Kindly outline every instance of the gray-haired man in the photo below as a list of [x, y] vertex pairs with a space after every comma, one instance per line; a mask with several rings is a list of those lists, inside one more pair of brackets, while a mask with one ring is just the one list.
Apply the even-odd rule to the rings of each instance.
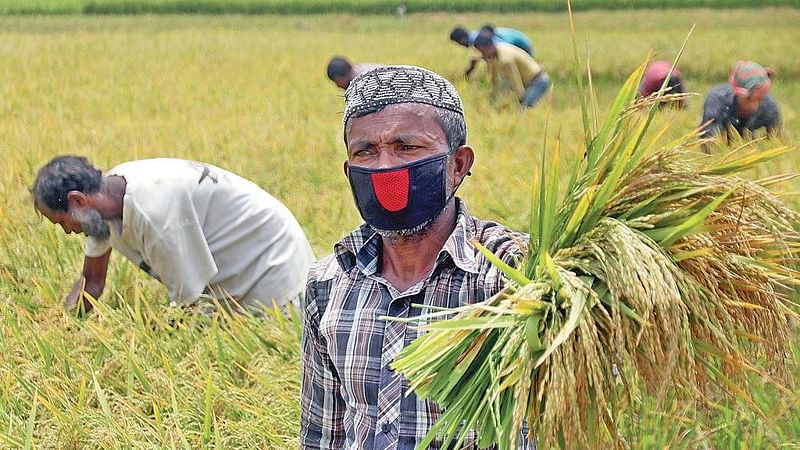
[[[476, 239], [507, 263], [520, 256], [525, 236], [511, 232], [501, 225], [472, 217], [455, 193], [471, 169], [474, 159], [473, 149], [466, 144], [466, 129], [461, 101], [453, 86], [439, 75], [419, 67], [399, 66], [374, 69], [354, 79], [345, 94], [344, 139], [348, 151], [343, 170], [349, 181], [357, 208], [366, 222], [335, 245], [333, 254], [312, 266], [307, 287], [303, 344], [301, 448], [414, 449], [441, 413], [436, 404], [406, 394], [409, 382], [388, 367], [397, 353], [420, 333], [402, 323], [382, 321], [380, 316], [411, 317], [421, 312], [410, 304], [450, 307], [483, 301], [503, 287], [502, 275], [471, 244]], [[474, 438], [466, 443], [464, 448], [478, 448]]]
[[191, 307], [205, 313], [214, 310], [216, 301], [229, 310], [259, 314], [276, 304], [282, 307], [291, 302], [299, 306], [307, 270], [314, 256], [302, 229], [286, 206], [253, 183], [225, 170], [205, 163], [165, 158], [124, 162], [103, 174], [84, 157], [65, 155], [54, 158], [39, 170], [32, 189], [37, 210], [67, 233], [81, 233], [87, 236], [83, 272], [64, 303], [70, 309], [83, 301], [85, 308], [92, 308], [83, 292], [97, 299], [104, 289], [110, 254], [112, 247], [165, 285], [172, 304]]

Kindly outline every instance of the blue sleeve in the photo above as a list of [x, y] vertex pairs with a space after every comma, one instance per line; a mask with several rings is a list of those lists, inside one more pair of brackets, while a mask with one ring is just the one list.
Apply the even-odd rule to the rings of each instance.
[[701, 122], [701, 126], [708, 123], [705, 128], [701, 133], [701, 137], [709, 137], [720, 134], [726, 130], [726, 126], [729, 124], [733, 106], [733, 98], [732, 91], [730, 96], [726, 95], [726, 91], [718, 86], [711, 90], [705, 100], [704, 105], [703, 117]]
[[771, 96], [767, 95], [759, 109], [759, 120], [758, 127], [764, 126], [768, 132], [772, 132], [776, 131], [780, 128], [781, 120], [780, 112], [777, 104]]
[[468, 33], [468, 43], [470, 46], [474, 46], [475, 39], [476, 39], [478, 35], [478, 31], [473, 31]]

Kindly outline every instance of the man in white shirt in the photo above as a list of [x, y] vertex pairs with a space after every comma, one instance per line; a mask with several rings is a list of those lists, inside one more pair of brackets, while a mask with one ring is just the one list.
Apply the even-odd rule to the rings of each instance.
[[[87, 237], [83, 273], [66, 299], [65, 306], [70, 308], [77, 304], [84, 291], [96, 299], [103, 291], [110, 253], [112, 247], [166, 286], [172, 305], [195, 305], [205, 312], [215, 299], [228, 310], [258, 312], [274, 304], [283, 307], [291, 302], [297, 307], [305, 287], [306, 274], [314, 256], [301, 227], [288, 209], [279, 201], [251, 182], [232, 173], [205, 163], [166, 158], [125, 162], [103, 174], [84, 157], [59, 155], [39, 170], [32, 189], [37, 210], [67, 233], [84, 233]], [[87, 299], [83, 298], [84, 307], [92, 308]]]

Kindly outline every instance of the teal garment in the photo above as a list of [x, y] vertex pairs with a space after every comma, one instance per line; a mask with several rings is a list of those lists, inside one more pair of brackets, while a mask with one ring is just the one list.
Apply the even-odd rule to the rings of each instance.
[[495, 36], [500, 39], [506, 42], [516, 46], [523, 50], [530, 55], [533, 56], [533, 49], [531, 41], [524, 33], [515, 29], [499, 27], [495, 29]]
[[[499, 27], [495, 29], [495, 34], [494, 36], [495, 44], [499, 42], [504, 42], [515, 46], [521, 49], [533, 57], [534, 54], [531, 40], [526, 35], [520, 31], [512, 28]], [[469, 33], [469, 45], [473, 46], [479, 31], [474, 31]]]

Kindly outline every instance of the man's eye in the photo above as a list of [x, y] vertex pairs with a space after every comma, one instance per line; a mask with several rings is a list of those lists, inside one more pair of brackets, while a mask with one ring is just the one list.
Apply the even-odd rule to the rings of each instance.
[[406, 144], [404, 144], [400, 146], [400, 149], [403, 151], [413, 151], [419, 149], [419, 146], [412, 145]]

